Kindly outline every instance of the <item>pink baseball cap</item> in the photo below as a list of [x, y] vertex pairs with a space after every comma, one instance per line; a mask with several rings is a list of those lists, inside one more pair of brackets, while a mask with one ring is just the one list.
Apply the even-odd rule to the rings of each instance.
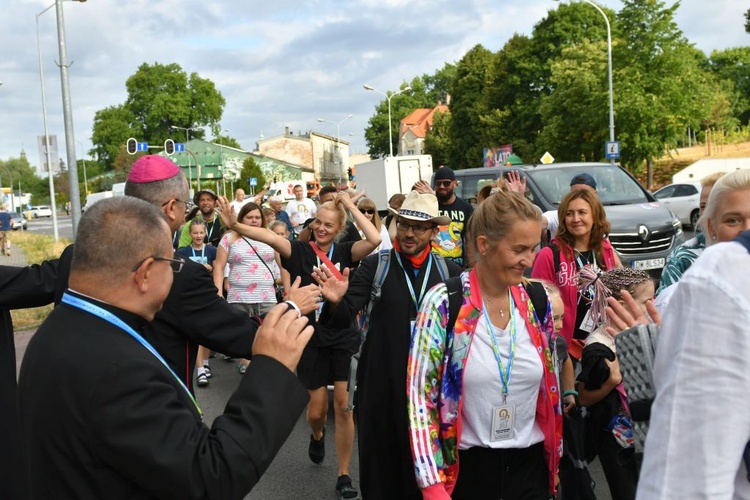
[[131, 170], [128, 177], [128, 182], [137, 183], [149, 183], [172, 178], [180, 173], [179, 167], [172, 161], [162, 156], [156, 155], [146, 155], [137, 159], [132, 166]]

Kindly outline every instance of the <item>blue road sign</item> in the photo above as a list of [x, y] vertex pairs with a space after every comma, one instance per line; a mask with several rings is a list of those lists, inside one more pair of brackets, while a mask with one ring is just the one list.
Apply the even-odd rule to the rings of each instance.
[[257, 186], [257, 178], [253, 177], [249, 178], [249, 182], [248, 180], [250, 186]]
[[137, 151], [142, 152], [148, 152], [149, 148], [148, 147], [148, 143], [146, 142], [137, 142]]
[[183, 143], [175, 143], [174, 146], [174, 152], [185, 152], [185, 144]]
[[607, 141], [605, 145], [605, 157], [608, 159], [618, 159], [620, 156], [620, 141]]

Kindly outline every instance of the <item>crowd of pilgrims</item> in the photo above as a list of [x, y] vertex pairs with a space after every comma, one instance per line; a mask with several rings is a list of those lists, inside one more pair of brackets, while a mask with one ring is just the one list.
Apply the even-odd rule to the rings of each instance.
[[[624, 267], [607, 237], [611, 228], [596, 190], [596, 180], [588, 174], [576, 175], [555, 213], [543, 213], [524, 196], [525, 180], [516, 173], [485, 188], [472, 204], [455, 196], [456, 176], [445, 166], [436, 173], [433, 184], [419, 183], [413, 191], [392, 197], [387, 207], [377, 206], [366, 194], [323, 188], [314, 202], [297, 186], [294, 201], [246, 196], [240, 188], [231, 202], [206, 188], [194, 195], [194, 207], [173, 240], [176, 255], [203, 264], [222, 298], [251, 317], [261, 317], [285, 298], [293, 282], [320, 287], [320, 305], [307, 316], [316, 330], [297, 367], [297, 375], [308, 391], [309, 459], [317, 465], [325, 460], [329, 387], [333, 387], [335, 434], [333, 442], [339, 467], [334, 489], [340, 498], [427, 498], [580, 499], [597, 498], [587, 466], [598, 456], [612, 499], [635, 499], [642, 457], [634, 452], [631, 422], [614, 340], [619, 331], [607, 318], [618, 304], [641, 311], [657, 324], [680, 278], [707, 246], [734, 239], [744, 228], [723, 217], [729, 206], [750, 203], [750, 196], [733, 196], [750, 188], [746, 173], [708, 176], [702, 182], [700, 227], [693, 238], [670, 254], [659, 284], [645, 271]], [[235, 361], [238, 374], [244, 375], [251, 361], [200, 347], [189, 391], [210, 390], [213, 356]], [[359, 453], [358, 485], [351, 480], [349, 466], [355, 436], [354, 413]], [[352, 410], [349, 383], [355, 353], [357, 396]], [[368, 307], [374, 282], [380, 280], [382, 295]], [[379, 276], [383, 252], [390, 255], [384, 276]], [[716, 184], [730, 186], [711, 198], [709, 193]]]

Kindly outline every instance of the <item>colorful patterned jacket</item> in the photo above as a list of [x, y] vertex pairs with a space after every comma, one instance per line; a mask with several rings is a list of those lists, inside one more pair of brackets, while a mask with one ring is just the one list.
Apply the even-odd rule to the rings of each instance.
[[[425, 499], [447, 498], [453, 490], [458, 474], [458, 445], [460, 441], [462, 425], [461, 414], [465, 367], [477, 323], [481, 315], [482, 298], [475, 271], [462, 272], [463, 300], [453, 332], [446, 332], [449, 307], [446, 285], [442, 283], [435, 286], [426, 295], [419, 311], [413, 335], [407, 370], [407, 393], [410, 424], [410, 437], [416, 477]], [[544, 454], [547, 465], [550, 491], [554, 491], [555, 479], [562, 450], [562, 422], [558, 384], [549, 343], [553, 328], [549, 303], [542, 324], [536, 318], [530, 298], [522, 284], [511, 289], [514, 302], [524, 318], [533, 343], [537, 349], [544, 371], [539, 390], [536, 418], [544, 434]]]

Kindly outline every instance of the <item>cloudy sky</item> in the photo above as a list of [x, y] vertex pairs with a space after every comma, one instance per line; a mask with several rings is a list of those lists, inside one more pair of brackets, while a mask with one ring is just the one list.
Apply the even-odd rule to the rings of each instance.
[[[318, 117], [338, 122], [350, 114], [354, 116], [341, 125], [341, 138], [350, 140], [352, 152], [365, 152], [364, 128], [381, 96], [363, 89], [363, 83], [382, 91], [397, 89], [402, 82], [460, 59], [477, 42], [496, 52], [514, 32], [526, 34], [557, 4], [552, 0], [282, 0], [267, 1], [225, 0], [90, 0], [85, 3], [69, 1], [64, 4], [70, 74], [77, 156], [89, 150], [93, 116], [97, 110], [125, 102], [125, 81], [144, 62], [177, 63], [189, 73], [194, 71], [214, 82], [227, 101], [222, 126], [247, 149], [252, 149], [259, 138], [281, 134], [287, 125], [295, 132], [311, 130], [336, 135], [336, 125], [316, 122]], [[35, 137], [44, 133], [35, 26], [35, 15], [51, 4], [52, 0], [11, 0], [4, 2], [0, 28], [0, 159], [16, 158], [23, 147], [33, 166], [39, 162]], [[690, 41], [706, 53], [719, 49], [750, 44], [750, 35], [745, 34], [743, 13], [750, 5], [746, 0], [683, 0], [677, 15], [678, 24]], [[64, 135], [54, 7], [39, 18], [50, 134], [56, 134], [63, 149]], [[601, 0], [602, 4], [617, 10], [622, 6], [618, 0]]]

